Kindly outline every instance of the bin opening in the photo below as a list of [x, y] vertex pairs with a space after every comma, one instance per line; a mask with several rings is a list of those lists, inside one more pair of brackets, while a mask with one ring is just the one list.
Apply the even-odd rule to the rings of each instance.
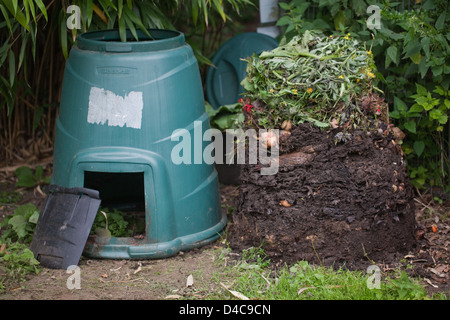
[[136, 41], [135, 35], [128, 30], [127, 30], [125, 34], [126, 42], [122, 42], [119, 30], [106, 30], [108, 31], [103, 31], [87, 33], [82, 36], [83, 38], [96, 41], [107, 42], [116, 42], [124, 44], [127, 42], [134, 42], [151, 41], [160, 40], [177, 37], [181, 34], [177, 31], [167, 30], [148, 30], [149, 34], [144, 33], [142, 30], [136, 30], [136, 34], [138, 38]]
[[[84, 176], [84, 187], [99, 191], [99, 196], [101, 200], [101, 209], [105, 209], [109, 212], [115, 212], [122, 216], [123, 220], [127, 222], [127, 228], [120, 233], [119, 237], [142, 237], [146, 232], [146, 213], [144, 182], [144, 172], [122, 172], [118, 173], [85, 171]], [[112, 221], [107, 222], [111, 225]]]

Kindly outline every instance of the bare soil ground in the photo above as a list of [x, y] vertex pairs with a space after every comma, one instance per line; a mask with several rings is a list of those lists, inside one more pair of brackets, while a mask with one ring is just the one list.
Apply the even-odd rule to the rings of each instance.
[[[218, 297], [224, 297], [224, 290], [219, 282], [232, 283], [233, 279], [228, 279], [224, 266], [224, 260], [218, 257], [224, 254], [229, 254], [225, 261], [235, 260], [240, 252], [226, 253], [228, 244], [222, 239], [205, 247], [182, 253], [170, 258], [157, 260], [90, 260], [84, 257], [80, 261], [80, 289], [68, 289], [68, 283], [74, 285], [72, 274], [64, 270], [44, 269], [38, 274], [28, 275], [26, 282], [9, 284], [5, 291], [0, 294], [0, 300], [158, 300], [181, 299], [201, 300]], [[415, 268], [409, 268], [410, 274], [419, 275], [429, 292], [450, 292], [449, 247], [449, 238], [450, 226], [448, 217], [450, 213], [450, 204], [436, 205], [429, 193], [416, 201], [416, 219], [421, 227], [421, 241], [417, 251], [399, 258], [398, 263], [382, 264], [383, 270], [387, 271], [400, 265], [409, 265]], [[223, 210], [229, 211], [229, 206], [235, 206], [239, 191], [239, 186], [221, 186]], [[22, 190], [23, 198], [17, 205], [32, 202], [39, 206], [45, 198], [35, 189]], [[12, 212], [14, 206], [1, 206], [0, 211], [0, 219]], [[13, 178], [8, 178], [6, 184], [1, 184], [0, 190], [14, 189]], [[437, 231], [433, 232], [432, 225], [437, 226]], [[187, 285], [190, 280], [194, 281], [192, 285]], [[231, 215], [229, 225], [233, 224]]]
[[[217, 263], [219, 255], [229, 254], [225, 240], [220, 239], [215, 242], [198, 249], [182, 252], [173, 257], [164, 259], [146, 260], [127, 260], [89, 259], [82, 256], [79, 263], [80, 289], [76, 289], [75, 273], [64, 270], [44, 268], [40, 273], [28, 275], [26, 281], [22, 283], [13, 283], [7, 282], [7, 288], [0, 296], [0, 300], [121, 300], [134, 300], [187, 299], [202, 300], [224, 291], [218, 280], [223, 272], [224, 262]], [[18, 203], [0, 206], [0, 222], [7, 215], [13, 213], [14, 208], [22, 204], [33, 203], [39, 208], [43, 205], [46, 196], [35, 189], [18, 189], [24, 196]], [[221, 187], [223, 211], [227, 211], [237, 193], [235, 186]], [[0, 186], [0, 191], [7, 191], [18, 190], [14, 186], [14, 179], [9, 175]]]
[[[220, 272], [219, 266], [215, 263], [216, 249], [210, 245], [201, 250], [197, 249], [189, 252], [180, 254], [175, 257], [159, 260], [136, 261], [132, 260], [89, 260], [82, 258], [79, 265], [80, 269], [80, 285], [78, 290], [75, 286], [74, 273], [67, 273], [66, 270], [45, 269], [37, 275], [29, 276], [29, 280], [10, 288], [4, 294], [0, 294], [0, 300], [123, 300], [144, 300], [177, 299], [183, 297], [189, 299], [204, 299], [216, 291], [222, 290], [216, 281], [210, 281], [216, 272]], [[188, 279], [191, 275], [194, 283], [188, 286]]]

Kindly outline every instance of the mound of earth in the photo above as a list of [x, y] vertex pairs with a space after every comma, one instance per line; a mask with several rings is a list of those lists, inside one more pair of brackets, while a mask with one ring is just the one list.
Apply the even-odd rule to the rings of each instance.
[[394, 130], [386, 125], [379, 126], [378, 130], [367, 131], [355, 130], [344, 133], [337, 129], [323, 130], [309, 124], [302, 124], [295, 127], [285, 141], [280, 140], [279, 172], [274, 175], [260, 175], [260, 165], [242, 165], [240, 176], [240, 190], [229, 233], [229, 241], [232, 249], [240, 250], [245, 248], [261, 246], [273, 263], [283, 262], [290, 263], [302, 260], [329, 265], [359, 268], [373, 261], [386, 263], [406, 254], [415, 247], [415, 223], [413, 191], [409, 181], [401, 149], [396, 141], [397, 137]]

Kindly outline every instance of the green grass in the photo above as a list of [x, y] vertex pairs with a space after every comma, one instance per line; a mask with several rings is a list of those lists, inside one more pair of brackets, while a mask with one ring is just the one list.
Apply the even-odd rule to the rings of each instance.
[[9, 204], [14, 204], [18, 202], [22, 199], [23, 196], [19, 193], [15, 191], [0, 191], [0, 205]]
[[[261, 248], [252, 248], [243, 252], [240, 260], [232, 266], [225, 267], [224, 272], [216, 277], [216, 281], [225, 285], [231, 291], [223, 290], [214, 292], [209, 298], [214, 299], [237, 299], [230, 291], [238, 292], [250, 299], [265, 300], [421, 300], [434, 298], [428, 296], [426, 291], [420, 284], [419, 280], [410, 277], [403, 271], [398, 270], [389, 274], [381, 274], [378, 288], [369, 285], [375, 284], [373, 274], [362, 271], [352, 271], [341, 269], [335, 270], [331, 267], [318, 266], [310, 264], [306, 261], [300, 261], [293, 265], [283, 267], [276, 270], [270, 267], [270, 263]], [[437, 295], [434, 299], [448, 299], [443, 295]], [[221, 260], [225, 256], [222, 252]]]

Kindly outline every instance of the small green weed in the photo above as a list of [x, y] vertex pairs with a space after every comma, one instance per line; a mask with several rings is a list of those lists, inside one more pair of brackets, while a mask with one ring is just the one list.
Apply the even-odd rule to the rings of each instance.
[[16, 203], [21, 200], [23, 196], [19, 193], [15, 191], [7, 192], [9, 191], [1, 191], [0, 194], [0, 205], [7, 204], [12, 204]]
[[15, 175], [17, 176], [18, 180], [16, 184], [17, 187], [22, 187], [31, 188], [43, 184], [50, 184], [50, 177], [44, 175], [44, 170], [42, 166], [37, 166], [35, 172], [32, 171], [32, 169], [26, 166], [22, 166], [15, 170]]
[[242, 261], [240, 264], [240, 268], [242, 268], [247, 269], [245, 268], [254, 269], [261, 269], [269, 267], [270, 263], [270, 259], [268, 258], [261, 245], [261, 246], [257, 248], [255, 247], [251, 247], [242, 251]]
[[390, 299], [401, 300], [421, 300], [426, 298], [426, 291], [416, 282], [409, 278], [406, 272], [402, 271], [399, 277], [392, 279], [387, 279], [384, 292], [386, 297]]
[[[94, 233], [98, 228], [102, 228], [110, 230], [111, 236], [118, 237], [125, 237], [130, 235], [127, 229], [129, 223], [125, 219], [125, 214], [120, 211], [115, 209], [111, 212], [108, 208], [100, 208], [98, 213], [96, 216], [91, 229], [91, 233]], [[106, 218], [101, 212], [103, 211], [106, 215]]]
[[239, 128], [239, 124], [245, 119], [244, 115], [242, 112], [242, 105], [239, 103], [221, 106], [215, 110], [209, 103], [205, 103], [205, 108], [210, 120], [211, 127], [223, 131], [227, 129], [235, 129]]
[[38, 261], [34, 258], [34, 254], [29, 248], [32, 238], [39, 216], [39, 210], [32, 204], [26, 204], [16, 208], [13, 214], [8, 216], [1, 222], [0, 226], [3, 230], [0, 239], [0, 293], [5, 287], [4, 283], [5, 279], [9, 282], [20, 282], [24, 280], [26, 275], [30, 273], [38, 273], [40, 270]]
[[[105, 229], [107, 225], [112, 237], [129, 237], [135, 234], [140, 234], [145, 232], [145, 223], [141, 223], [138, 218], [136, 214], [126, 213], [116, 209], [100, 208], [92, 226], [91, 231], [92, 235], [98, 229]], [[103, 211], [106, 215], [106, 218], [101, 212]]]
[[26, 204], [16, 208], [13, 212], [15, 213], [4, 218], [0, 225], [0, 228], [5, 228], [0, 238], [0, 241], [4, 241], [9, 240], [13, 242], [16, 241], [27, 244], [31, 243], [32, 238], [39, 216], [39, 211], [34, 204]]
[[30, 273], [34, 273], [36, 274], [40, 272], [39, 261], [36, 260], [32, 251], [28, 247], [28, 245], [22, 243], [16, 242], [10, 242], [5, 245], [5, 249], [0, 252], [0, 292], [2, 291], [2, 287], [4, 287], [2, 283], [2, 275], [6, 275], [8, 281], [20, 282], [26, 279], [24, 277]]

